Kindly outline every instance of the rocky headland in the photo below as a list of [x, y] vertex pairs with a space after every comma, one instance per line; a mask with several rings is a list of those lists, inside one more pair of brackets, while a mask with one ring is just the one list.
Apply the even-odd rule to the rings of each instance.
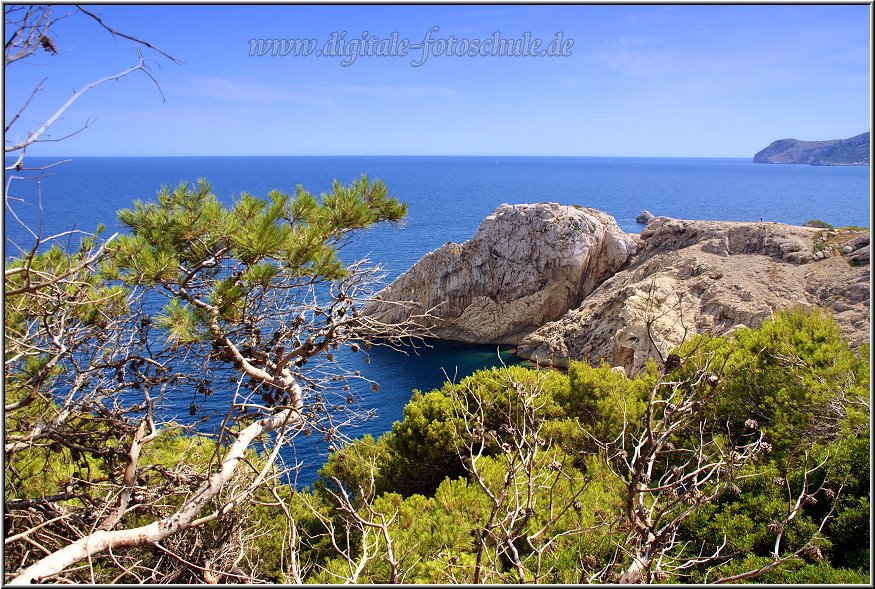
[[771, 223], [698, 221], [654, 217], [639, 235], [625, 234], [610, 215], [593, 209], [544, 203], [527, 205], [503, 205], [485, 219], [472, 239], [462, 244], [449, 243], [422, 258], [367, 305], [364, 312], [392, 323], [430, 310], [428, 325], [435, 337], [457, 341], [516, 345], [518, 354], [542, 365], [564, 367], [571, 358], [597, 363], [602, 358], [634, 375], [658, 349], [663, 352], [698, 333], [729, 333], [741, 326], [756, 327], [777, 309], [818, 306], [831, 310], [844, 334], [855, 346], [869, 340], [869, 230], [825, 229]]
[[753, 159], [753, 163], [807, 164], [820, 166], [835, 165], [870, 165], [870, 133], [866, 132], [850, 138], [821, 141], [803, 141], [795, 139], [782, 139], [774, 142], [756, 154]]
[[[637, 249], [637, 243], [622, 231], [611, 216], [599, 210], [548, 204], [502, 205], [482, 222], [474, 236], [463, 244], [449, 243], [423, 257], [378, 295], [381, 300], [366, 306], [364, 312], [388, 322], [396, 322], [430, 310], [432, 318], [426, 325], [436, 337], [464, 342], [516, 344], [525, 336], [548, 322], [561, 318], [569, 309], [577, 307], [596, 287], [619, 270]], [[399, 305], [404, 300], [412, 304]]]

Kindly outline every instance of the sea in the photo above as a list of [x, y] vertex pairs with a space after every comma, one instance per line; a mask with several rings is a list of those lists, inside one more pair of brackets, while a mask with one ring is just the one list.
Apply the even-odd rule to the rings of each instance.
[[[10, 196], [4, 216], [4, 261], [34, 243], [24, 225], [45, 237], [74, 229], [91, 232], [99, 223], [107, 226], [107, 234], [124, 229], [117, 223], [117, 211], [131, 206], [134, 200], [152, 201], [160, 187], [207, 178], [219, 198], [230, 204], [242, 191], [260, 197], [275, 189], [291, 193], [298, 184], [314, 194], [330, 191], [334, 179], [346, 184], [364, 174], [385, 181], [391, 194], [409, 205], [409, 214], [401, 227], [382, 226], [360, 233], [341, 253], [346, 262], [367, 258], [382, 265], [387, 283], [428, 252], [448, 242], [463, 242], [472, 236], [483, 219], [503, 203], [553, 202], [597, 208], [611, 214], [625, 232], [638, 233], [643, 227], [634, 220], [641, 211], [678, 218], [777, 222], [799, 224], [816, 218], [838, 226], [870, 226], [871, 168], [754, 164], [748, 159], [704, 158], [535, 157], [426, 157], [364, 156], [260, 157], [117, 157], [27, 158], [24, 171], [5, 173]], [[367, 364], [362, 354], [342, 353], [337, 358], [348, 370], [357, 370], [380, 387], [356, 386], [356, 407], [371, 417], [346, 429], [349, 438], [389, 431], [415, 390], [428, 391], [440, 387], [448, 379], [456, 381], [483, 367], [520, 362], [508, 346], [478, 345], [431, 341], [428, 346], [397, 351], [372, 347]], [[313, 483], [333, 444], [319, 436], [299, 437], [283, 459], [300, 465], [294, 482], [299, 488]], [[187, 420], [192, 394], [169, 395], [161, 409], [165, 419]], [[215, 424], [232, 392], [219, 390], [199, 402]]]

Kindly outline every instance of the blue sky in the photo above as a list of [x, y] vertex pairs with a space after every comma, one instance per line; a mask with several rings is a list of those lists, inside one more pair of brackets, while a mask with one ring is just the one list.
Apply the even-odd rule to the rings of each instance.
[[[29, 155], [525, 155], [749, 157], [776, 138], [826, 139], [852, 136], [870, 129], [870, 6], [748, 6], [620, 5], [598, 6], [300, 6], [290, 5], [256, 6], [100, 5], [91, 8], [118, 30], [147, 40], [186, 63], [179, 66], [147, 50], [167, 102], [148, 78], [139, 72], [91, 91], [72, 107], [50, 133], [61, 138], [90, 119], [97, 119], [87, 130], [62, 142], [34, 145]], [[134, 45], [113, 37], [81, 14], [59, 21], [54, 33], [59, 55], [41, 53], [27, 63], [14, 63], [5, 70], [6, 120], [15, 113], [40, 79], [49, 79], [6, 140], [18, 138], [69, 98], [72, 89], [135, 63]], [[334, 31], [346, 31], [348, 40], [367, 32], [382, 39], [394, 32], [416, 44], [433, 26], [441, 27], [433, 38], [487, 39], [497, 32], [504, 38], [519, 38], [527, 31], [547, 44], [558, 32], [573, 40], [570, 57], [476, 57], [432, 56], [419, 68], [410, 65], [421, 53], [412, 49], [407, 57], [362, 56], [345, 68], [337, 57], [249, 57], [251, 38], [316, 39], [321, 47]], [[57, 13], [74, 12], [73, 7], [56, 7]]]

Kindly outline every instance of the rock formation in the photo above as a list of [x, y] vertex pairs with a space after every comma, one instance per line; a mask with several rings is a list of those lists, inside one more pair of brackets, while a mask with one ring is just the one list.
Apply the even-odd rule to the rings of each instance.
[[756, 154], [753, 159], [753, 163], [777, 163], [823, 165], [870, 165], [870, 132], [865, 133], [846, 139], [840, 139], [821, 141], [802, 141], [794, 139], [782, 139], [774, 142]]
[[567, 366], [569, 359], [585, 359], [595, 364], [602, 358], [634, 375], [657, 350], [662, 353], [698, 333], [727, 334], [741, 326], [756, 327], [778, 309], [820, 306], [831, 310], [844, 334], [854, 346], [869, 340], [869, 230], [815, 228], [769, 223], [694, 221], [655, 217], [638, 236], [624, 235], [611, 216], [596, 210], [550, 204], [503, 206], [484, 220], [473, 238], [462, 245], [450, 243], [427, 255], [378, 295], [380, 300], [368, 305], [364, 311], [386, 321], [399, 321], [416, 312], [433, 309], [432, 329], [436, 337], [467, 342], [516, 344], [518, 354], [542, 365]]
[[603, 283], [579, 306], [557, 321], [549, 323], [520, 341], [517, 354], [546, 365], [566, 366], [569, 359], [585, 359], [596, 364], [601, 357], [636, 374], [658, 346], [663, 355], [672, 347], [700, 332], [726, 334], [741, 326], [756, 327], [775, 311], [783, 308], [821, 306], [832, 310], [845, 336], [856, 346], [869, 339], [869, 267], [853, 267], [837, 252], [815, 259], [814, 242], [823, 230], [770, 223], [744, 223], [678, 220], [657, 217], [641, 234], [642, 247], [628, 267]]
[[841, 249], [841, 253], [847, 254], [848, 261], [853, 265], [860, 265], [869, 264], [870, 260], [870, 236], [867, 232], [866, 234], [857, 236], [846, 243]]
[[[548, 322], [560, 318], [569, 309], [575, 307], [604, 280], [621, 268], [636, 250], [636, 243], [619, 229], [613, 217], [594, 209], [544, 203], [524, 205], [502, 205], [484, 220], [472, 239], [462, 244], [449, 243], [425, 256], [378, 295], [382, 302], [368, 304], [363, 311], [385, 321], [395, 322], [430, 309], [435, 319], [428, 325], [436, 337], [464, 342], [517, 343], [522, 337]], [[398, 305], [403, 301], [412, 301], [412, 306]]]
[[646, 224], [650, 222], [655, 216], [651, 212], [647, 210], [643, 210], [636, 218], [636, 222], [640, 224]]

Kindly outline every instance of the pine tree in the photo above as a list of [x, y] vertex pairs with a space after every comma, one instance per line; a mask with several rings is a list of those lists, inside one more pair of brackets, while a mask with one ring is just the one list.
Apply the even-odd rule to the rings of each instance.
[[[21, 532], [44, 547], [44, 556], [12, 547], [22, 569], [12, 582], [52, 578], [79, 561], [112, 551], [115, 565], [126, 561], [123, 547], [141, 550], [130, 558], [143, 558], [142, 549], [159, 541], [190, 558], [232, 541], [241, 555], [247, 543], [221, 524], [223, 515], [284, 478], [272, 462], [282, 446], [299, 433], [319, 430], [330, 440], [340, 434], [323, 386], [346, 378], [331, 352], [351, 340], [397, 339], [410, 334], [403, 326], [385, 326], [359, 314], [357, 306], [374, 281], [374, 271], [362, 263], [344, 264], [337, 252], [353, 232], [382, 222], [399, 223], [407, 208], [389, 195], [386, 185], [363, 176], [346, 187], [335, 181], [332, 191], [317, 198], [299, 187], [293, 196], [274, 191], [265, 200], [243, 193], [229, 206], [221, 203], [205, 180], [160, 191], [156, 202], [138, 202], [118, 215], [129, 232], [100, 243], [92, 236], [74, 253], [55, 248], [6, 265], [7, 459], [14, 463], [7, 495], [7, 525], [15, 536]], [[186, 392], [207, 396], [221, 385], [232, 390], [216, 442], [203, 444], [178, 433], [198, 431], [198, 405], [192, 400], [190, 424], [162, 423], [158, 417], [165, 397]], [[310, 370], [308, 362], [333, 364], [334, 371]], [[249, 447], [258, 441], [268, 451], [262, 458], [253, 454]], [[209, 561], [210, 575], [221, 575], [223, 563]], [[39, 460], [48, 467], [42, 478], [30, 467]], [[162, 310], [152, 317], [145, 311], [164, 298]], [[191, 569], [185, 578], [200, 580], [199, 571]], [[39, 527], [60, 514], [63, 522]], [[242, 462], [253, 468], [242, 473], [236, 467]], [[73, 467], [63, 466], [68, 455]]]

